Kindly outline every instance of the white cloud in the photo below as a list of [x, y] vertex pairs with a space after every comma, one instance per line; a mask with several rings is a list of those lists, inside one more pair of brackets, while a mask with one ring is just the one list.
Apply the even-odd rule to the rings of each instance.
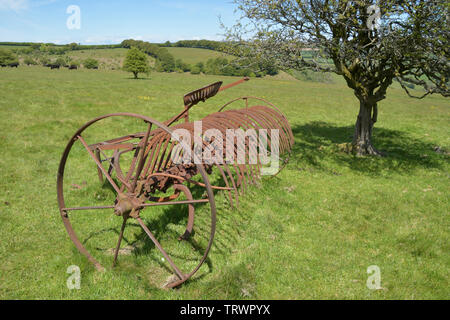
[[29, 4], [28, 0], [0, 0], [0, 10], [4, 10], [6, 11], [10, 10], [17, 11], [28, 9], [29, 5]]
[[43, 6], [51, 4], [56, 2], [59, 0], [41, 0], [37, 1], [25, 0], [0, 0], [0, 11], [14, 11], [18, 12], [24, 10], [30, 9], [30, 8]]

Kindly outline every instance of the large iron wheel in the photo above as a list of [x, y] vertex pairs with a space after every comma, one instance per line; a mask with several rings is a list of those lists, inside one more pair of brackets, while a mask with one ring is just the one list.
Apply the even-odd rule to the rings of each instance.
[[[137, 189], [147, 177], [142, 176], [145, 163], [152, 155], [145, 152], [152, 139], [157, 133], [165, 132], [171, 136], [171, 130], [162, 123], [145, 116], [129, 113], [116, 113], [102, 116], [88, 122], [78, 129], [69, 141], [61, 158], [57, 178], [57, 184], [58, 204], [62, 220], [70, 238], [78, 250], [92, 262], [98, 270], [105, 270], [99, 261], [93, 257], [86, 247], [86, 241], [81, 242], [74, 229], [70, 220], [71, 216], [86, 214], [84, 219], [89, 219], [90, 215], [99, 212], [108, 212], [123, 216], [123, 221], [119, 234], [119, 238], [115, 247], [113, 265], [115, 265], [127, 222], [131, 218], [135, 219], [154, 245], [160, 252], [176, 276], [174, 280], [165, 285], [170, 288], [182, 284], [196, 273], [205, 261], [211, 248], [214, 237], [216, 224], [216, 210], [213, 191], [206, 172], [202, 165], [196, 165], [205, 192], [202, 199], [194, 199], [189, 189], [181, 178], [173, 186], [173, 196], [159, 201], [144, 201], [135, 193]], [[204, 246], [195, 245], [194, 249], [203, 253], [197, 262], [188, 264], [189, 271], [185, 272], [174, 260], [170, 251], [165, 250], [159, 239], [150, 229], [141, 217], [141, 213], [153, 208], [169, 206], [176, 208], [188, 207], [187, 229], [180, 239], [187, 239], [193, 231], [194, 217], [194, 206], [208, 203], [207, 207], [210, 213], [204, 238]], [[65, 177], [72, 157], [78, 161], [72, 171], [78, 177], [84, 170], [80, 163], [83, 151], [85, 159], [90, 158], [92, 163], [90, 167], [94, 174], [98, 174], [101, 182], [106, 181], [102, 187], [106, 184], [112, 193], [102, 199], [107, 203], [91, 205], [85, 205], [86, 201], [79, 196], [74, 198], [70, 203], [70, 207], [65, 204], [73, 193], [70, 189], [71, 181], [65, 181]], [[93, 140], [94, 144], [88, 144], [88, 132], [102, 121], [107, 122], [113, 119], [127, 120], [132, 119], [141, 123], [145, 127], [142, 132], [110, 140]], [[129, 154], [127, 165], [120, 164], [125, 153]], [[89, 195], [92, 178], [83, 192]], [[184, 194], [185, 200], [176, 199], [180, 194]], [[164, 174], [150, 171], [149, 175]], [[178, 144], [182, 142], [172, 137]], [[105, 161], [109, 169], [104, 168]], [[93, 133], [102, 132], [94, 129]], [[114, 153], [108, 156], [107, 151]], [[81, 185], [75, 185], [81, 189]]]

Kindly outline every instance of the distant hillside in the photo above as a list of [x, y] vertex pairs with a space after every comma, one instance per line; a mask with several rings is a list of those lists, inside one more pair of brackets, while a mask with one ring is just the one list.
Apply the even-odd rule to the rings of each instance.
[[186, 63], [194, 65], [200, 62], [205, 62], [209, 59], [213, 58], [214, 59], [218, 57], [225, 57], [229, 59], [231, 58], [231, 56], [215, 51], [208, 49], [195, 48], [179, 47], [167, 47], [166, 49], [173, 55], [175, 59], [182, 59]]
[[278, 71], [273, 64], [262, 62], [255, 63], [247, 60], [233, 60], [236, 58], [222, 51], [224, 43], [215, 41], [203, 40], [185, 40], [172, 44], [168, 42], [161, 45], [140, 40], [128, 39], [119, 44], [107, 45], [82, 45], [75, 43], [60, 45], [49, 43], [34, 43], [0, 42], [0, 48], [7, 49], [13, 52], [17, 57], [20, 64], [50, 66], [50, 65], [67, 66], [73, 65], [84, 67], [86, 63], [100, 69], [116, 70], [121, 69], [128, 49], [134, 47], [138, 48], [149, 56], [150, 63], [154, 70], [160, 72], [190, 72], [194, 74], [202, 74], [234, 76], [262, 77], [266, 75], [276, 75]]

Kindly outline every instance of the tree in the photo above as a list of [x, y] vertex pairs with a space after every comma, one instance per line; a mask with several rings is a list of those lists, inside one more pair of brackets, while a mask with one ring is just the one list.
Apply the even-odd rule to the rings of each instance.
[[182, 61], [181, 59], [177, 59], [175, 62], [175, 69], [176, 69], [183, 72], [189, 72], [191, 69], [190, 65]]
[[28, 66], [33, 65], [37, 65], [37, 63], [33, 58], [28, 56], [28, 58], [27, 56], [24, 60], [24, 64], [26, 64]]
[[[378, 103], [386, 97], [387, 89], [397, 80], [409, 96], [421, 99], [428, 95], [436, 93], [448, 97], [450, 69], [449, 56], [449, 2], [442, 0], [386, 0], [382, 1], [368, 0], [236, 0], [243, 17], [234, 27], [227, 28], [227, 39], [233, 44], [229, 47], [231, 53], [258, 61], [272, 60], [279, 67], [283, 69], [311, 70], [323, 72], [333, 72], [343, 77], [359, 101], [360, 107], [356, 122], [352, 144], [354, 152], [360, 155], [381, 155], [372, 144], [372, 132], [378, 116]], [[425, 90], [419, 93], [407, 89], [412, 85], [421, 87]]]
[[88, 69], [98, 69], [98, 66], [99, 64], [97, 60], [92, 58], [87, 58], [83, 63], [84, 67]]
[[201, 73], [202, 72], [200, 68], [196, 65], [193, 67], [192, 66], [191, 72], [190, 70], [191, 74], [197, 75]]
[[53, 64], [58, 66], [63, 67], [67, 65], [66, 62], [66, 60], [62, 57], [58, 57], [54, 62]]
[[146, 54], [137, 48], [133, 47], [128, 52], [125, 60], [123, 64], [123, 70], [133, 73], [135, 79], [137, 79], [139, 73], [144, 73], [148, 74], [150, 70], [147, 53]]
[[70, 47], [68, 48], [73, 51], [78, 49], [78, 44], [76, 43], [71, 43], [66, 46]]
[[0, 66], [7, 66], [13, 64], [18, 63], [18, 59], [17, 57], [12, 51], [8, 50], [0, 49]]

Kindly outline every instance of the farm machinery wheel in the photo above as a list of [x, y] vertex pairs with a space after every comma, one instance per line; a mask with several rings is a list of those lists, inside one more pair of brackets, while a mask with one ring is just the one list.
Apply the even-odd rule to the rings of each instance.
[[[79, 251], [100, 271], [105, 269], [90, 253], [85, 246], [87, 240], [80, 241], [72, 225], [70, 218], [74, 215], [84, 215], [84, 220], [90, 219], [90, 215], [107, 210], [123, 218], [122, 224], [114, 251], [113, 267], [116, 263], [128, 219], [135, 219], [139, 225], [170, 266], [177, 278], [165, 286], [171, 288], [181, 285], [195, 274], [205, 261], [212, 246], [216, 225], [216, 210], [213, 190], [203, 165], [193, 165], [200, 179], [196, 183], [204, 188], [204, 192], [200, 199], [195, 199], [190, 189], [183, 183], [192, 181], [179, 174], [160, 169], [162, 160], [171, 150], [170, 144], [180, 144], [184, 143], [172, 135], [172, 131], [164, 124], [145, 116], [129, 113], [114, 113], [95, 118], [79, 128], [69, 141], [61, 158], [57, 178], [57, 191], [59, 208], [62, 220], [71, 240]], [[207, 204], [200, 209], [211, 212], [208, 219], [203, 218], [204, 240], [201, 245], [193, 245], [195, 252], [202, 251], [195, 260], [181, 266], [176, 263], [171, 251], [164, 249], [160, 241], [140, 216], [148, 209], [169, 206], [171, 214], [187, 209], [187, 222], [186, 231], [178, 238], [188, 244], [193, 231], [195, 206]], [[127, 134], [111, 140], [96, 140], [98, 134], [105, 135], [107, 131], [115, 133], [114, 129], [104, 130], [94, 128], [104, 122], [111, 128], [111, 119], [128, 121], [132, 120], [141, 124], [145, 130], [134, 134]], [[101, 181], [92, 187], [92, 183], [85, 187], [73, 183], [66, 176], [72, 159], [76, 159], [74, 168], [70, 170], [76, 178], [76, 182], [83, 177], [84, 173], [89, 174], [90, 182], [95, 181], [81, 161], [90, 158], [89, 168]], [[109, 194], [98, 197], [108, 203], [93, 204], [89, 200], [97, 197], [88, 194], [99, 187], [104, 189], [106, 184]], [[149, 189], [149, 183], [164, 181], [167, 185], [163, 190]], [[154, 157], [154, 163], [160, 161], [157, 169], [154, 164], [150, 169], [147, 163], [152, 162]], [[170, 136], [171, 140], [157, 140], [160, 135]], [[173, 189], [173, 194], [167, 197], [163, 194]], [[184, 261], [178, 254], [174, 254], [178, 260]], [[183, 267], [189, 268], [188, 272], [182, 271]], [[80, 185], [88, 185], [86, 180]], [[69, 186], [75, 186], [76, 190], [72, 190]], [[177, 200], [181, 196], [186, 200]], [[108, 165], [106, 170], [104, 163]], [[70, 206], [65, 205], [68, 201]]]

